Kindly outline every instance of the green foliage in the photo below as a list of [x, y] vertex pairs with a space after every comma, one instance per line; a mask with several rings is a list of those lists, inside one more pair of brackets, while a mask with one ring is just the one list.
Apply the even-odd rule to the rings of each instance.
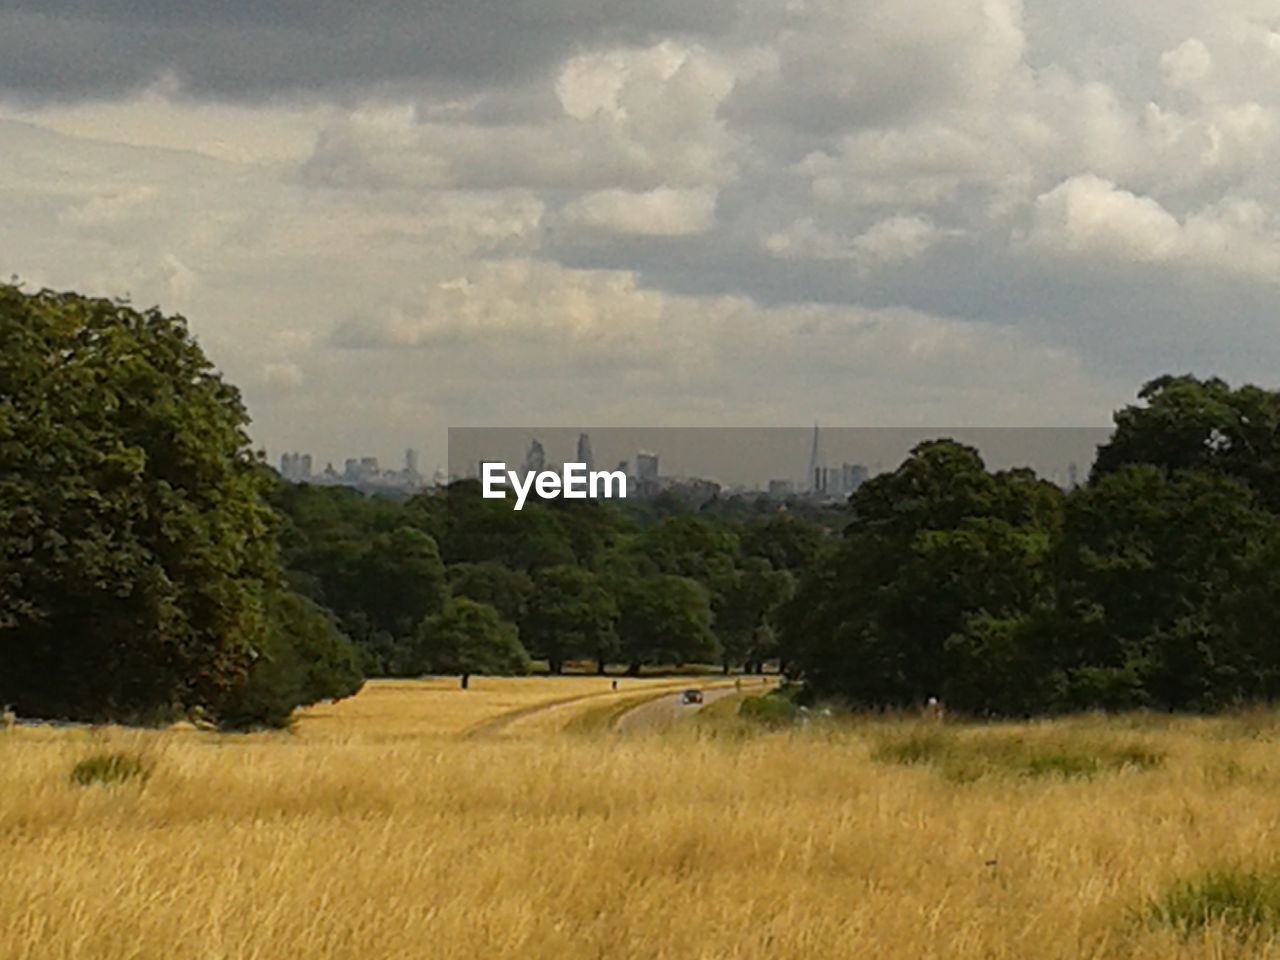
[[[1170, 708], [1214, 708], [1280, 688], [1280, 660], [1263, 635], [1233, 627], [1228, 608], [1251, 626], [1280, 612], [1280, 595], [1260, 587], [1259, 575], [1270, 568], [1259, 561], [1265, 549], [1275, 553], [1280, 527], [1241, 482], [1211, 473], [1180, 470], [1169, 473], [1153, 465], [1128, 465], [1106, 474], [1068, 499], [1059, 551], [1057, 655], [1070, 678], [1068, 694], [1073, 705], [1089, 701], [1119, 708], [1149, 703]], [[1251, 591], [1251, 602], [1244, 606], [1232, 598], [1240, 589]], [[1126, 687], [1131, 699], [1119, 700]]]
[[619, 611], [613, 597], [595, 574], [575, 566], [564, 565], [546, 568], [536, 572], [526, 614], [520, 624], [520, 638], [532, 655], [547, 660], [553, 673], [559, 673], [567, 659], [595, 657], [601, 665], [618, 650], [618, 639], [615, 629]]
[[798, 709], [793, 703], [782, 697], [770, 695], [747, 697], [739, 705], [738, 716], [751, 722], [770, 728], [779, 728], [791, 725], [796, 721]]
[[354, 695], [364, 686], [358, 651], [338, 628], [331, 615], [304, 597], [283, 591], [272, 591], [267, 598], [268, 622], [266, 635], [258, 654], [245, 679], [230, 691], [217, 711], [223, 726], [231, 728], [283, 727], [288, 725], [295, 708], [326, 700], [338, 700]]
[[946, 440], [920, 444], [896, 471], [866, 482], [850, 500], [852, 520], [831, 560], [809, 574], [780, 615], [784, 656], [796, 664], [816, 694], [842, 696], [856, 703], [905, 707], [931, 696], [944, 696], [953, 708], [971, 712], [1015, 712], [1035, 700], [1036, 685], [1026, 681], [1044, 670], [1038, 658], [1038, 636], [1028, 626], [1036, 611], [1053, 603], [1049, 558], [1059, 519], [1061, 493], [1024, 470], [989, 474], [976, 450]]
[[1280, 931], [1280, 871], [1243, 868], [1226, 868], [1210, 871], [1199, 877], [1175, 884], [1149, 906], [1148, 919], [1155, 924], [1172, 928], [1184, 937], [1201, 936], [1208, 929], [1222, 929], [1242, 940], [1263, 936], [1273, 936]]
[[523, 620], [534, 589], [533, 580], [523, 571], [510, 569], [496, 562], [455, 564], [447, 570], [451, 593], [455, 597], [465, 597], [494, 607], [503, 619], [518, 624]]
[[1164, 755], [1139, 741], [1121, 740], [1084, 734], [1066, 734], [1051, 738], [1006, 734], [967, 735], [941, 727], [912, 725], [902, 729], [879, 730], [875, 733], [871, 755], [877, 762], [935, 766], [949, 781], [963, 783], [991, 776], [1087, 778], [1106, 772], [1153, 769], [1163, 763]]
[[150, 777], [150, 769], [142, 757], [136, 754], [120, 752], [96, 754], [77, 762], [70, 774], [71, 782], [79, 786], [104, 785], [117, 785], [133, 780], [144, 782]]
[[657, 574], [616, 580], [612, 585], [619, 612], [618, 630], [622, 657], [629, 663], [632, 674], [638, 673], [641, 666], [647, 663], [681, 664], [711, 661], [717, 655], [717, 643], [712, 628], [710, 598], [706, 589], [694, 580], [672, 575]]
[[184, 320], [152, 310], [139, 312], [122, 303], [45, 291], [31, 296], [12, 286], [0, 286], [0, 585], [0, 702], [12, 702], [20, 714], [92, 720], [142, 719], [216, 702], [244, 675], [263, 630], [262, 586], [279, 578], [272, 513], [262, 500], [263, 474], [250, 452], [246, 414], [237, 391], [223, 382], [189, 334]]
[[1249, 385], [1234, 389], [1218, 378], [1200, 379], [1187, 376], [1162, 376], [1146, 384], [1138, 394], [1142, 404], [1126, 407], [1115, 414], [1116, 429], [1110, 441], [1100, 448], [1092, 475], [1095, 480], [1131, 465], [1147, 464], [1168, 472], [1191, 470], [1232, 478], [1254, 489], [1271, 512], [1280, 512], [1280, 393]]
[[424, 618], [417, 633], [410, 663], [414, 673], [501, 675], [523, 674], [529, 671], [529, 656], [518, 640], [516, 628], [503, 620], [492, 607], [464, 598], [457, 598], [447, 603], [443, 612]]

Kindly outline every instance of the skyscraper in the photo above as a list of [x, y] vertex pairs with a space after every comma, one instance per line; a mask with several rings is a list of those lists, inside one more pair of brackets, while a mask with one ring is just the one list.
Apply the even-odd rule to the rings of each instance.
[[593, 458], [589, 435], [585, 432], [580, 434], [577, 443], [577, 453], [576, 462], [585, 464], [587, 472], [593, 471]]
[[807, 489], [811, 492], [817, 492], [821, 486], [818, 473], [819, 455], [819, 427], [815, 421], [813, 430], [807, 477]]
[[656, 481], [659, 475], [659, 459], [657, 454], [643, 451], [637, 453], [636, 462], [637, 478], [642, 481]]
[[538, 439], [532, 437], [524, 462], [524, 475], [537, 474], [545, 469], [545, 450]]

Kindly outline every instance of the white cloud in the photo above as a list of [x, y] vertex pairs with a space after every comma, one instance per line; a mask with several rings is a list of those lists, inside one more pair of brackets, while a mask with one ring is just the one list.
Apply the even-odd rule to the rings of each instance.
[[299, 388], [303, 385], [305, 378], [302, 370], [297, 364], [284, 362], [264, 363], [261, 367], [261, 380], [269, 388], [292, 390]]
[[1199, 210], [1180, 220], [1151, 197], [1138, 196], [1096, 176], [1084, 176], [1070, 179], [1038, 199], [1032, 241], [1043, 248], [1121, 262], [1176, 264], [1253, 277], [1273, 284], [1280, 279], [1280, 227], [1273, 214], [1256, 201], [1232, 198]]
[[899, 265], [917, 259], [943, 238], [956, 235], [957, 231], [944, 231], [929, 218], [916, 215], [895, 215], [874, 223], [863, 232], [853, 236], [818, 226], [812, 218], [801, 218], [784, 229], [767, 234], [762, 241], [763, 248], [772, 255], [785, 260], [853, 261], [864, 274], [880, 267]]
[[664, 187], [645, 192], [610, 190], [585, 195], [568, 204], [561, 212], [562, 221], [574, 226], [626, 235], [647, 236], [680, 236], [703, 233], [713, 226], [717, 192], [706, 189], [680, 190]]
[[1204, 43], [1197, 38], [1190, 38], [1177, 47], [1162, 54], [1159, 61], [1166, 82], [1172, 89], [1193, 91], [1200, 87], [1211, 74], [1213, 67], [1213, 58]]
[[543, 122], [475, 123], [463, 117], [450, 122], [421, 118], [411, 106], [366, 106], [324, 128], [305, 170], [310, 181], [332, 185], [371, 187], [482, 188], [520, 186], [545, 188], [650, 190], [663, 186], [688, 188], [718, 185], [732, 180], [737, 172], [731, 155], [734, 142], [717, 110], [735, 83], [731, 66], [699, 47], [664, 42], [648, 49], [625, 49], [577, 55], [564, 64], [554, 85], [561, 114]]

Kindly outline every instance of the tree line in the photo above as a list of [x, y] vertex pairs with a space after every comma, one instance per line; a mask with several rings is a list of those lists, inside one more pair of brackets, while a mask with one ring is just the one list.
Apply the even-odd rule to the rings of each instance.
[[1280, 394], [1251, 386], [1233, 388], [1221, 380], [1168, 375], [1147, 383], [1135, 404], [1118, 411], [1111, 440], [1101, 447], [1086, 485], [1065, 493], [1024, 470], [990, 472], [974, 449], [947, 440], [921, 444], [895, 472], [872, 479], [850, 499], [848, 523], [833, 554], [805, 579], [782, 617], [784, 642], [813, 696], [829, 695], [863, 706], [907, 706], [936, 695], [958, 710], [977, 715], [1023, 715], [1085, 709], [1215, 710], [1242, 703], [1274, 701], [1280, 685]]
[[295, 706], [354, 694], [366, 677], [526, 672], [535, 659], [555, 673], [575, 662], [636, 674], [647, 666], [707, 663], [759, 671], [769, 661], [804, 683], [806, 694], [871, 707], [905, 706], [939, 695], [954, 709], [989, 716], [1139, 706], [1202, 710], [1273, 698], [1280, 683], [1280, 647], [1270, 637], [1280, 612], [1280, 393], [1186, 376], [1155, 379], [1122, 411], [1084, 486], [1066, 493], [1027, 470], [990, 471], [975, 450], [944, 438], [919, 445], [896, 470], [868, 481], [836, 511], [739, 497], [716, 499], [695, 511], [679, 500], [530, 502], [519, 514], [466, 481], [401, 500], [282, 481], [251, 448], [241, 396], [212, 367], [180, 318], [71, 294], [0, 286], [0, 700], [27, 716], [153, 721], [200, 710], [228, 727], [286, 723]]

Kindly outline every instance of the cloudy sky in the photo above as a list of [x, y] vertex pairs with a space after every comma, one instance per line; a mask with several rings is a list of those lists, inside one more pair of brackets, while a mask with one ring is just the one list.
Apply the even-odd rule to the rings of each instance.
[[209, 354], [246, 395], [261, 446], [309, 450], [322, 460], [366, 453], [394, 461], [405, 446], [425, 447], [424, 466], [441, 462], [447, 425], [1098, 425], [1150, 375], [1187, 370], [1275, 384], [1280, 357], [1275, 307], [1280, 260], [1280, 10], [1272, 0], [513, 0], [164, 0], [0, 0], [0, 269], [31, 284], [123, 296], [187, 315]]

